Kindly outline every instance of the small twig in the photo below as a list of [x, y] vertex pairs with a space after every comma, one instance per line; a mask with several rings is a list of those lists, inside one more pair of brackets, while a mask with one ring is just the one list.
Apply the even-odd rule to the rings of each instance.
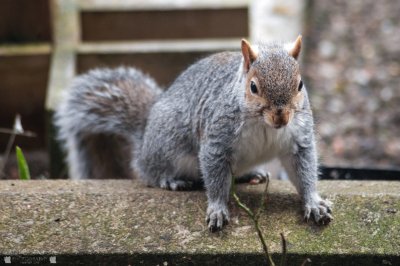
[[[240, 208], [242, 208], [253, 221], [258, 237], [260, 241], [269, 265], [274, 266], [276, 266], [275, 265], [269, 252], [268, 247], [265, 241], [265, 239], [260, 228], [258, 220], [260, 212], [260, 210], [255, 214], [244, 204], [241, 202], [237, 194], [236, 193], [234, 185], [234, 180], [232, 180], [232, 190], [231, 190], [233, 197]], [[262, 201], [261, 206], [264, 206], [264, 197], [267, 193], [268, 187], [269, 182], [266, 182], [265, 190], [264, 191], [262, 195]]]
[[264, 190], [261, 197], [260, 198], [260, 207], [259, 207], [256, 215], [257, 219], [258, 219], [261, 214], [261, 212], [265, 209], [265, 205], [266, 199], [268, 195], [268, 190], [270, 179], [270, 174], [269, 171], [266, 175], [266, 183], [264, 189]]
[[233, 196], [235, 200], [239, 207], [243, 209], [250, 217], [255, 217], [254, 213], [245, 205], [242, 203], [236, 193], [237, 192], [233, 192]]
[[301, 266], [305, 266], [307, 263], [312, 262], [311, 259], [307, 258], [308, 259], [305, 259], [301, 265]]
[[286, 265], [287, 249], [287, 243], [283, 233], [280, 233], [282, 244], [282, 255], [280, 264], [281, 266], [285, 266]]
[[14, 134], [19, 136], [30, 137], [35, 137], [37, 136], [36, 133], [35, 133], [31, 131], [25, 131], [22, 133], [17, 133], [13, 131], [15, 130], [4, 128], [0, 128], [0, 133], [7, 134], [11, 134], [9, 135]]
[[[237, 194], [236, 194], [234, 177], [232, 177], [231, 194], [239, 207], [244, 210], [246, 214], [250, 217], [253, 222], [259, 239], [262, 245], [263, 250], [267, 260], [267, 265], [276, 266], [270, 254], [263, 234], [260, 228], [259, 223], [259, 219], [261, 215], [262, 210], [265, 210], [265, 206], [266, 198], [268, 194], [269, 180], [270, 176], [268, 172], [264, 191], [263, 191], [261, 199], [260, 206], [256, 213], [255, 213], [243, 203], [241, 201]], [[287, 242], [283, 233], [280, 233], [282, 246], [282, 258], [281, 256], [280, 266], [284, 266], [287, 265]], [[305, 266], [308, 262], [312, 261], [308, 258], [303, 261], [301, 266]]]
[[10, 155], [13, 144], [17, 135], [19, 136], [32, 137], [36, 137], [36, 133], [29, 131], [24, 131], [24, 130], [21, 123], [21, 119], [19, 114], [17, 114], [14, 121], [13, 129], [8, 129], [0, 128], [0, 133], [10, 134], [9, 141], [8, 141], [6, 149], [4, 153], [2, 161], [0, 163], [0, 177], [2, 177], [6, 174], [4, 174], [4, 169], [9, 156]]
[[271, 257], [263, 235], [259, 226], [258, 219], [254, 214], [247, 206], [242, 203], [236, 193], [234, 191], [233, 196], [234, 198], [239, 207], [243, 209], [252, 220], [253, 220], [255, 228], [265, 254], [269, 263], [269, 265], [273, 266], [275, 265]]
[[3, 156], [3, 158], [1, 162], [0, 173], [0, 174], [2, 178], [5, 174], [4, 173], [4, 169], [10, 153], [12, 148], [12, 146], [14, 142], [16, 135], [15, 133], [12, 133], [9, 138], [5, 152]]

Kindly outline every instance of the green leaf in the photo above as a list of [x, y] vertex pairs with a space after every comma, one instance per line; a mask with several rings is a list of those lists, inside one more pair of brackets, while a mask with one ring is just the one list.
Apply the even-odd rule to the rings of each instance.
[[16, 147], [16, 154], [18, 166], [19, 176], [21, 180], [29, 180], [30, 178], [30, 173], [29, 168], [27, 164], [26, 160], [21, 149], [17, 146]]

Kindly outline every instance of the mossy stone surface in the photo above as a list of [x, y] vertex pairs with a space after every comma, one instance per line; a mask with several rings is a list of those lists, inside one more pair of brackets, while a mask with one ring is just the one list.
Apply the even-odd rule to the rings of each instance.
[[[231, 200], [231, 223], [221, 232], [213, 234], [208, 232], [205, 222], [206, 199], [204, 191], [176, 192], [146, 187], [137, 181], [122, 180], [82, 181], [55, 180], [33, 181], [0, 181], [0, 255], [20, 256], [55, 255], [66, 262], [71, 260], [90, 261], [113, 259], [122, 262], [151, 262], [190, 265], [206, 263], [219, 264], [223, 260], [238, 264], [249, 259], [256, 265], [263, 262], [262, 249], [251, 221]], [[328, 265], [339, 260], [358, 262], [370, 261], [374, 265], [388, 262], [394, 265], [400, 261], [400, 182], [320, 181], [319, 187], [322, 194], [334, 203], [332, 224], [323, 227], [304, 222], [302, 218], [301, 203], [291, 184], [287, 182], [272, 180], [265, 208], [262, 212], [260, 222], [270, 248], [278, 257], [281, 247], [279, 232], [283, 232], [288, 243], [289, 260], [297, 265], [308, 256], [315, 261]], [[259, 204], [263, 185], [237, 185], [238, 194], [249, 207], [256, 208]]]

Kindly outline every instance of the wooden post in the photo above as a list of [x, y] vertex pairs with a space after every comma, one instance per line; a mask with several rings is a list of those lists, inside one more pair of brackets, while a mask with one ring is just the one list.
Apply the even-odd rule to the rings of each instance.
[[75, 0], [51, 0], [51, 7], [53, 26], [54, 47], [50, 67], [49, 79], [45, 104], [46, 110], [46, 116], [48, 147], [50, 166], [50, 177], [53, 178], [61, 177], [66, 172], [63, 163], [63, 155], [59, 146], [55, 138], [57, 129], [53, 126], [53, 114], [62, 96], [62, 91], [66, 89], [69, 83], [75, 75], [76, 71], [76, 49], [80, 38], [79, 15], [77, 5]]

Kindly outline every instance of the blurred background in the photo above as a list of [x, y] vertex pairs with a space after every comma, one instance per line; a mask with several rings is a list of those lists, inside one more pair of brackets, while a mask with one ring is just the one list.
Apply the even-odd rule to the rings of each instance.
[[[241, 38], [246, 37], [253, 41], [293, 41], [301, 32], [304, 42], [301, 58], [303, 78], [310, 93], [315, 117], [321, 163], [331, 166], [399, 168], [400, 164], [400, 2], [396, 0], [375, 1], [371, 0], [289, 0], [275, 1], [217, 0], [213, 1], [165, 0], [1, 0], [0, 5], [0, 128], [12, 130], [15, 114], [20, 113], [24, 129], [37, 133], [35, 138], [17, 136], [15, 142], [24, 150], [33, 178], [61, 177], [66, 174], [59, 165], [59, 152], [52, 139], [53, 130], [51, 123], [52, 112], [59, 102], [59, 93], [73, 76], [94, 67], [126, 65], [135, 65], [151, 75], [166, 88], [182, 70], [201, 57], [223, 50], [238, 50]], [[3, 178], [18, 178], [15, 157], [12, 153], [6, 163]], [[5, 151], [10, 135], [0, 132], [0, 155]]]

